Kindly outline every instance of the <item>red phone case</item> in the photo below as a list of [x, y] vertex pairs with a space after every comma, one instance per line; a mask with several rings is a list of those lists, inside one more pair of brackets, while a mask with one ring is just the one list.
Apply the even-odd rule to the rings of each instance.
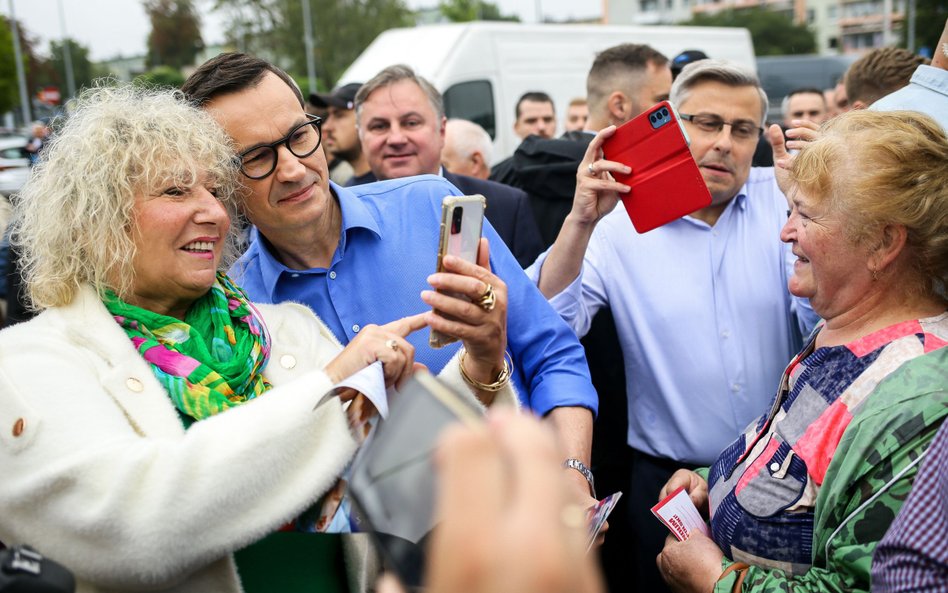
[[[629, 165], [633, 171], [631, 175], [613, 174], [616, 180], [631, 186], [631, 193], [622, 196], [623, 203], [638, 233], [644, 233], [711, 204], [711, 196], [688, 147], [688, 143], [681, 129], [677, 115], [667, 101], [663, 101], [618, 128], [613, 136], [606, 140], [602, 147], [605, 159]], [[655, 128], [650, 117], [662, 124]]]

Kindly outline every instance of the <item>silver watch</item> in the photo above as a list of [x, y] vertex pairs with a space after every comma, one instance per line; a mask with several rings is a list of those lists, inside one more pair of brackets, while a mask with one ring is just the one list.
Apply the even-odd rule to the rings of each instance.
[[581, 473], [588, 483], [592, 497], [597, 499], [594, 482], [594, 476], [588, 467], [580, 460], [573, 458], [569, 458], [564, 461], [563, 466], [565, 468], [571, 468]]

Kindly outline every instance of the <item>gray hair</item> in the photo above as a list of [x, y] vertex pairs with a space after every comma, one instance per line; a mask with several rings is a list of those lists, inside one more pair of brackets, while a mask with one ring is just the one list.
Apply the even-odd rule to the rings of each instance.
[[[132, 262], [135, 256], [133, 209], [138, 195], [169, 181], [188, 184], [206, 171], [218, 189], [217, 197], [234, 217], [239, 186], [232, 142], [207, 112], [190, 105], [181, 91], [147, 88], [137, 85], [87, 88], [76, 101], [76, 109], [48, 142], [42, 156], [20, 194], [12, 242], [20, 248], [25, 283], [33, 308], [39, 309], [70, 304], [81, 285], [92, 285], [101, 295], [109, 288], [124, 298], [133, 284], [135, 273]], [[233, 259], [237, 225], [233, 225], [225, 249], [225, 262]]]
[[455, 152], [462, 158], [469, 158], [474, 152], [480, 152], [483, 157], [486, 167], [491, 165], [493, 144], [489, 134], [480, 125], [464, 119], [452, 118], [447, 121], [446, 130], [446, 138], [448, 138]]
[[669, 101], [677, 108], [688, 99], [693, 88], [702, 82], [713, 81], [732, 87], [743, 87], [748, 86], [755, 87], [758, 92], [761, 102], [761, 126], [765, 125], [768, 107], [768, 99], [766, 93], [761, 86], [758, 77], [750, 71], [730, 61], [719, 59], [705, 59], [686, 65], [672, 85], [669, 97]]
[[441, 93], [427, 80], [414, 72], [412, 68], [402, 63], [385, 68], [361, 86], [355, 97], [355, 107], [357, 123], [361, 122], [361, 113], [363, 104], [374, 91], [391, 85], [404, 80], [412, 81], [419, 86], [425, 94], [435, 113], [438, 123], [444, 116], [444, 106]]

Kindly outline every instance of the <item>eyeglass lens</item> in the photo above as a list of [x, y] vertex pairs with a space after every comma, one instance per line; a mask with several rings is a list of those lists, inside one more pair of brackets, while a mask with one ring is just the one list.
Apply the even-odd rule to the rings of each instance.
[[319, 146], [321, 139], [321, 134], [318, 126], [319, 120], [305, 122], [295, 128], [285, 137], [269, 145], [257, 147], [246, 152], [241, 155], [241, 171], [247, 176], [253, 179], [261, 179], [269, 175], [276, 167], [278, 156], [278, 149], [279, 145], [285, 145], [294, 156], [301, 158], [311, 155]]
[[726, 123], [731, 126], [731, 133], [735, 138], [742, 139], [758, 138], [763, 131], [752, 122], [743, 121], [729, 122], [717, 116], [708, 114], [698, 114], [690, 117], [691, 121], [700, 129], [706, 132], [719, 133]]

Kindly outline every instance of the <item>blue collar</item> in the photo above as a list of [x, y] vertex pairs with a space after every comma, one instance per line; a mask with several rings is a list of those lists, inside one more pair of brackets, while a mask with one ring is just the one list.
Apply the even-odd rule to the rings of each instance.
[[[333, 196], [339, 204], [342, 218], [342, 231], [339, 243], [332, 259], [333, 265], [343, 258], [350, 233], [363, 229], [381, 238], [382, 234], [379, 224], [365, 204], [351, 189], [342, 187], [330, 181], [330, 188]], [[272, 298], [277, 282], [282, 273], [299, 273], [304, 271], [291, 269], [277, 259], [269, 242], [260, 234], [258, 229], [254, 227], [251, 233], [251, 241], [259, 253], [260, 261], [260, 271], [263, 282]], [[322, 271], [322, 269], [313, 269], [312, 271]]]

